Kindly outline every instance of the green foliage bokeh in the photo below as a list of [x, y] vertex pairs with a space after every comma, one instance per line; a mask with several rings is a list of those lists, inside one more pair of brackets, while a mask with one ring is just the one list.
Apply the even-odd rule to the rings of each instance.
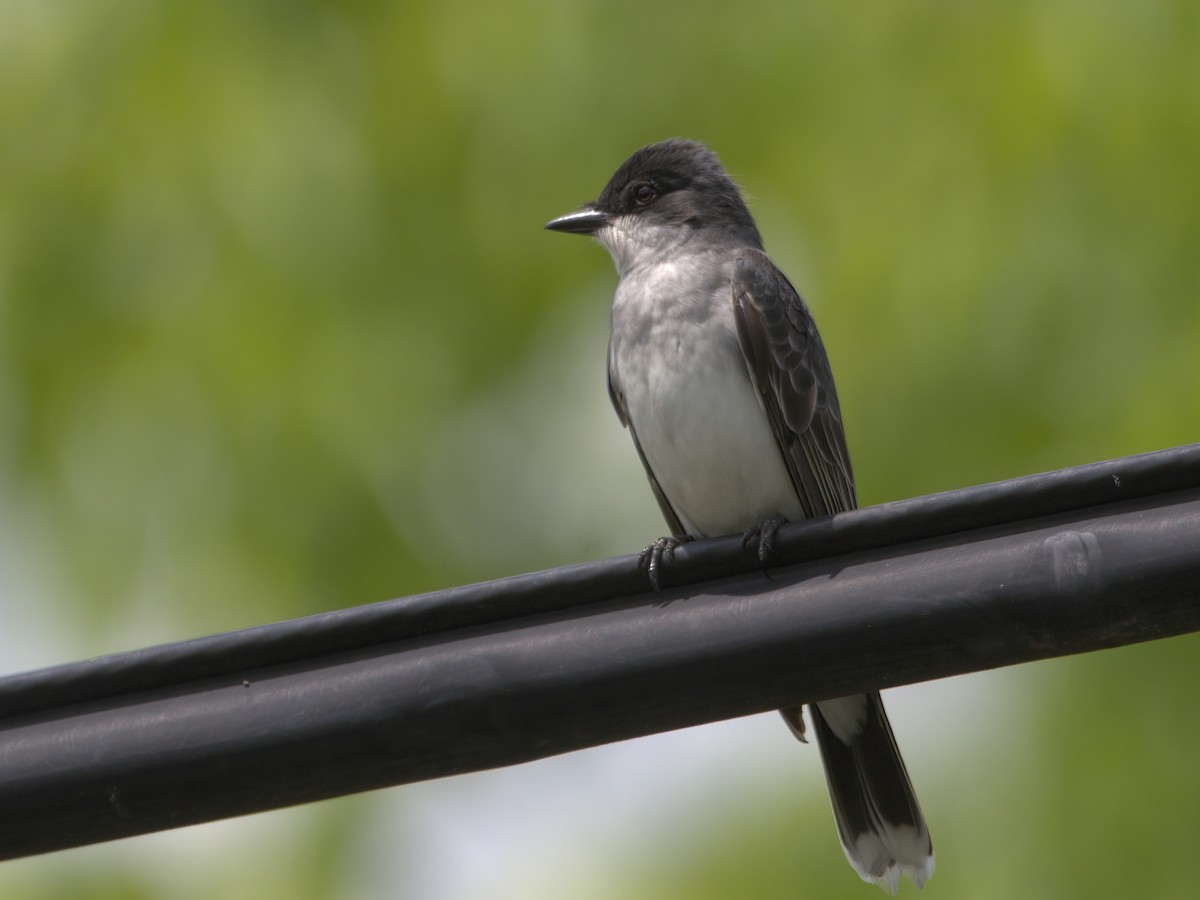
[[[550, 324], [603, 321], [614, 276], [601, 250], [538, 230], [547, 219], [595, 196], [611, 171], [635, 147], [675, 134], [709, 141], [745, 188], [770, 250], [814, 307], [834, 363], [865, 504], [1192, 442], [1200, 403], [1195, 360], [1200, 341], [1200, 8], [1186, 2], [898, 3], [892, 5], [613, 3], [56, 3], [0, 2], [0, 528], [4, 618], [23, 623], [22, 605], [38, 607], [52, 646], [1, 664], [4, 671], [234, 628], [640, 547], [661, 525], [613, 535], [582, 513], [569, 541], [537, 540], [568, 523], [545, 522], [513, 549], [504, 544], [502, 516], [548, 517], [538, 497], [519, 507], [478, 487], [507, 480], [537, 444], [567, 441], [573, 397], [516, 418], [502, 405]], [[1186, 639], [1042, 667], [1019, 679], [1027, 736], [1015, 752], [981, 759], [971, 790], [923, 789], [940, 855], [929, 896], [1191, 896], [1190, 848], [1200, 836], [1196, 781], [1193, 642]], [[782, 791], [777, 805], [648, 870], [614, 871], [612, 894], [653, 897], [872, 896], [843, 866], [824, 809], [795, 811]], [[187, 890], [212, 895], [335, 896], [357, 801], [342, 801], [290, 849]], [[68, 872], [0, 866], [0, 893], [34, 897], [193, 896], [95, 855]], [[573, 508], [605, 507], [587, 471]], [[596, 356], [589, 404], [603, 405], [603, 358]]]

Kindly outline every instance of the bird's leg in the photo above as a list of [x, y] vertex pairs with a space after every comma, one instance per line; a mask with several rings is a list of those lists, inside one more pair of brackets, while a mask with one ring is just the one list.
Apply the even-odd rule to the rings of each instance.
[[765, 574], [775, 550], [774, 539], [778, 530], [787, 520], [782, 517], [766, 518], [746, 529], [743, 535], [743, 549], [756, 555]]
[[675, 549], [682, 544], [689, 542], [694, 538], [686, 535], [660, 537], [644, 549], [639, 559], [639, 568], [645, 572], [652, 587], [656, 593], [661, 593], [661, 575], [664, 565], [673, 563]]

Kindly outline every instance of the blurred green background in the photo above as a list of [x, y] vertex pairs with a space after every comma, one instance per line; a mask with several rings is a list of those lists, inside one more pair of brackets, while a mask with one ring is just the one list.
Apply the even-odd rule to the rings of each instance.
[[[676, 134], [709, 141], [744, 187], [771, 252], [813, 306], [835, 364], [863, 503], [873, 503], [1196, 441], [1200, 334], [1200, 6], [1186, 2], [902, 2], [882, 5], [535, 2], [166, 3], [0, 0], [0, 671], [9, 672], [637, 549], [663, 529], [631, 448], [606, 403], [603, 358], [612, 266], [600, 248], [539, 230], [546, 220], [596, 196], [611, 172], [637, 146]], [[757, 717], [496, 772], [0, 865], [0, 896], [25, 898], [870, 897], [838, 850], [814, 750], [796, 751], [776, 719]], [[1198, 640], [1187, 638], [891, 693], [896, 728], [932, 827], [940, 865], [925, 897], [1193, 897], [1200, 812]]]

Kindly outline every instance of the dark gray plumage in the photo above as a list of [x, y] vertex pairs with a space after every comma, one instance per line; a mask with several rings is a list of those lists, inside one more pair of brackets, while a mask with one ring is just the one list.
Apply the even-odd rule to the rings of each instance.
[[[594, 235], [612, 256], [620, 277], [613, 303], [608, 361], [609, 392], [620, 420], [628, 429], [673, 537], [684, 539], [733, 533], [780, 520], [829, 515], [856, 507], [854, 481], [830, 365], [813, 319], [798, 293], [762, 250], [760, 235], [739, 191], [713, 152], [695, 141], [670, 140], [636, 151], [613, 175], [597, 201], [548, 223], [547, 229]], [[903, 872], [919, 886], [933, 873], [932, 846], [878, 693], [818, 703], [811, 710], [839, 834], [848, 859], [862, 877], [894, 892]], [[786, 722], [801, 741], [805, 734], [801, 710], [782, 710]]]
[[775, 438], [786, 457], [793, 484], [808, 518], [829, 515], [856, 507], [855, 486], [834, 383], [827, 355], [809, 311], [791, 284], [761, 250], [747, 250], [736, 258], [732, 289], [733, 305], [739, 343], [754, 383], [760, 395]]

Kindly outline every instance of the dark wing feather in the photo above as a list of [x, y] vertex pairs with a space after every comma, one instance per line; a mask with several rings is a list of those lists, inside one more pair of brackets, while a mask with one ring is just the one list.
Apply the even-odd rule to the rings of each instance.
[[744, 250], [736, 258], [732, 286], [732, 296], [739, 343], [754, 384], [759, 394], [807, 518], [828, 515], [856, 507], [854, 481], [831, 369], [811, 314], [790, 282], [760, 250]]
[[623, 399], [613, 381], [611, 361], [611, 342], [610, 345], [607, 383], [610, 399], [622, 425], [629, 430], [638, 456], [645, 470], [654, 495], [673, 537], [686, 537], [686, 532], [678, 516], [671, 506], [644, 454], [635, 430], [630, 423]]
[[[733, 303], [739, 343], [806, 516], [822, 516], [853, 508], [856, 504], [854, 482], [830, 366], [812, 317], [794, 288], [762, 252], [748, 249], [737, 256], [733, 281]], [[812, 707], [812, 713], [839, 832], [848, 859], [863, 878], [880, 884], [892, 893], [902, 872], [920, 886], [933, 870], [933, 853], [928, 831], [900, 757], [878, 692]], [[838, 735], [825, 712], [845, 718], [849, 709], [860, 714], [850, 734]], [[781, 711], [796, 737], [804, 739], [804, 724], [799, 706]]]

